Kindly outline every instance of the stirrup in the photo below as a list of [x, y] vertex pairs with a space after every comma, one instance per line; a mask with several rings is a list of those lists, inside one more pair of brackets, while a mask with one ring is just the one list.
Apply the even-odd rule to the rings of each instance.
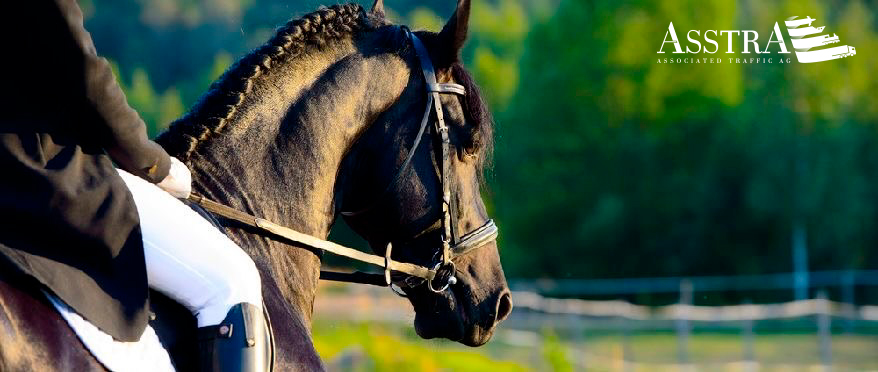
[[225, 319], [218, 325], [198, 328], [200, 372], [266, 372], [272, 369], [273, 351], [270, 326], [262, 310], [249, 303], [240, 303], [233, 306], [229, 311]]

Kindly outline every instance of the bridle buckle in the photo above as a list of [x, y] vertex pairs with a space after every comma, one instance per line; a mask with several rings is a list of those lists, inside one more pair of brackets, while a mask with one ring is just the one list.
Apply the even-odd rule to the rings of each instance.
[[[425, 281], [429, 290], [435, 293], [440, 293], [445, 291], [452, 285], [457, 284], [456, 272], [456, 268], [453, 261], [449, 261], [446, 263], [438, 263], [433, 269], [436, 273], [434, 279]], [[438, 289], [434, 286], [434, 282], [440, 280], [440, 286]]]

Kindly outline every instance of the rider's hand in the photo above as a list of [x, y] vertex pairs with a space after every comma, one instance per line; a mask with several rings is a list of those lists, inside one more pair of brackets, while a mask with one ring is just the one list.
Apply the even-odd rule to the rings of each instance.
[[171, 157], [171, 164], [169, 173], [157, 186], [161, 188], [176, 197], [184, 199], [188, 198], [191, 193], [192, 187], [192, 182], [191, 173], [187, 166], [174, 157]]

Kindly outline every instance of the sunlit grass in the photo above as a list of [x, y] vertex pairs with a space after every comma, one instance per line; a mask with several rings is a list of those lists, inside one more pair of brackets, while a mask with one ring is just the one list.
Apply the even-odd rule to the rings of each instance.
[[531, 369], [512, 361], [495, 360], [476, 349], [467, 350], [460, 346], [439, 342], [415, 340], [398, 328], [387, 326], [344, 323], [340, 325], [320, 322], [315, 327], [315, 345], [322, 358], [327, 361], [330, 369], [350, 371], [526, 371]]
[[[534, 370], [563, 371], [583, 370], [594, 371], [617, 370], [679, 370], [680, 356], [676, 335], [672, 332], [638, 333], [625, 337], [618, 333], [587, 333], [575, 338], [559, 337], [554, 331], [544, 331], [535, 338], [536, 344], [530, 346], [512, 345], [501, 334], [483, 348], [470, 348], [448, 341], [422, 340], [407, 326], [378, 323], [372, 324], [324, 320], [317, 321], [314, 328], [315, 345], [331, 370], [344, 371], [524, 371]], [[803, 370], [821, 367], [821, 360], [818, 337], [813, 334], [755, 334], [753, 340], [753, 360], [763, 371], [786, 370]], [[695, 368], [710, 370], [745, 370], [748, 364], [742, 335], [735, 333], [696, 332], [689, 337], [687, 359]], [[832, 334], [831, 355], [833, 367], [839, 370], [878, 370], [878, 335]]]

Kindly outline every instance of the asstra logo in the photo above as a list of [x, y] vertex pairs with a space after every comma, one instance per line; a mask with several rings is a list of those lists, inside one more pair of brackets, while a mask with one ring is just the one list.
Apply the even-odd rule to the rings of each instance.
[[[664, 58], [659, 58], [657, 63], [725, 63], [755, 63], [770, 64], [774, 63], [785, 64], [792, 62], [786, 40], [782, 34], [778, 21], [764, 44], [764, 48], [760, 46], [759, 35], [756, 30], [706, 30], [702, 34], [701, 30], [689, 30], [686, 34], [688, 45], [681, 45], [673, 24], [670, 22], [662, 44], [657, 54], [664, 54], [665, 44], [672, 44], [673, 49], [672, 54], [716, 54], [720, 49], [720, 41], [726, 41], [725, 54], [736, 54], [736, 43], [742, 44], [741, 56], [731, 57], [703, 56]], [[847, 45], [828, 47], [832, 44], [839, 43], [841, 38], [836, 34], [831, 35], [823, 34], [825, 26], [813, 27], [812, 23], [816, 20], [809, 16], [801, 19], [794, 15], [784, 21], [797, 62], [804, 63], [822, 62], [856, 55], [856, 48]], [[778, 44], [773, 49], [773, 44]]]
[[785, 24], [790, 36], [797, 60], [801, 63], [809, 63], [822, 62], [845, 57], [856, 55], [856, 48], [846, 45], [820, 49], [827, 45], [840, 42], [838, 34], [828, 35], [820, 35], [826, 26], [814, 27], [810, 25], [816, 20], [809, 17], [802, 19], [796, 19], [797, 15], [786, 19]]

